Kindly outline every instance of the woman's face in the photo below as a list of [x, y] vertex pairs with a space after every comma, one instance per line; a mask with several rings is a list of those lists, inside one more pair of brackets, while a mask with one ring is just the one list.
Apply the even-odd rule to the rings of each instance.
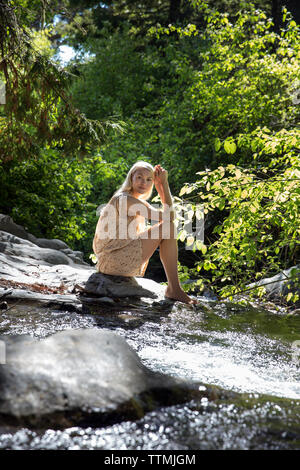
[[143, 168], [140, 168], [135, 171], [132, 176], [132, 193], [134, 197], [138, 198], [145, 194], [149, 192], [153, 184], [153, 176], [151, 171]]

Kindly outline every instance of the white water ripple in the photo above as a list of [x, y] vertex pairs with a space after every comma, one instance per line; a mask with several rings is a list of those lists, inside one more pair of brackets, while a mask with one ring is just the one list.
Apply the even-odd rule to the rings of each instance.
[[[218, 341], [210, 339], [194, 344], [188, 344], [184, 342], [177, 342], [175, 346], [169, 347], [163, 342], [158, 342], [154, 345], [145, 345], [138, 353], [145, 364], [152, 369], [185, 379], [217, 385], [240, 392], [268, 394], [276, 396], [296, 399], [300, 397], [300, 372], [299, 365], [292, 363], [291, 356], [287, 352], [278, 351], [278, 341], [273, 341], [274, 349], [270, 355], [272, 340], [262, 337], [262, 345], [268, 344], [268, 355], [258, 348], [259, 336], [244, 335], [240, 333], [236, 334], [228, 332], [228, 334], [218, 333]], [[228, 343], [225, 347], [226, 339]]]

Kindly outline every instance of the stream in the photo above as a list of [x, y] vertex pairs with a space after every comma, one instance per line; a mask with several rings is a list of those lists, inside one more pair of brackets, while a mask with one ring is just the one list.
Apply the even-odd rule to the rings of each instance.
[[58, 450], [73, 449], [138, 450], [283, 449], [300, 449], [300, 348], [298, 358], [293, 347], [294, 342], [300, 340], [300, 315], [289, 315], [274, 306], [267, 311], [263, 306], [213, 301], [203, 297], [200, 308], [193, 309], [177, 303], [168, 311], [155, 310], [155, 306], [142, 313], [137, 306], [118, 313], [102, 307], [90, 313], [82, 314], [21, 302], [13, 308], [0, 314], [0, 334], [28, 334], [40, 339], [64, 329], [91, 328], [108, 329], [125, 338], [130, 346], [136, 351], [145, 365], [151, 369], [188, 380], [214, 385], [240, 393], [239, 399], [211, 401], [204, 398], [179, 405], [162, 408], [148, 413], [136, 422], [124, 421], [104, 427], [74, 427], [62, 430], [37, 430], [0, 426], [0, 449], [47, 449]]

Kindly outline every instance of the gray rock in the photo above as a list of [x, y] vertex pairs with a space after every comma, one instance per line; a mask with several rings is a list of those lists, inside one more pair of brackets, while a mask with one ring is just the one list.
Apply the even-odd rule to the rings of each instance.
[[[24, 227], [15, 223], [9, 215], [0, 214], [0, 241], [4, 241], [4, 237], [3, 232], [13, 235], [19, 239], [29, 241], [27, 243], [20, 241], [14, 241], [14, 243], [22, 244], [28, 246], [32, 245], [37, 247], [51, 250], [48, 255], [46, 262], [52, 264], [62, 264], [63, 259], [71, 260], [63, 264], [71, 264], [75, 263], [88, 265], [84, 262], [82, 252], [71, 250], [65, 242], [57, 239], [50, 239], [38, 238], [26, 231]], [[60, 262], [56, 263], [56, 259], [61, 260]], [[54, 252], [58, 252], [55, 256]]]
[[[63, 306], [63, 304], [73, 305], [74, 307], [78, 307], [81, 305], [81, 301], [74, 295], [68, 294], [44, 293], [23, 289], [14, 288], [9, 296], [9, 300], [15, 300], [20, 299], [26, 301], [33, 302], [38, 302], [43, 304], [47, 303], [48, 304], [50, 303]], [[2, 288], [0, 288], [0, 296], [5, 295], [6, 291]]]
[[2, 214], [0, 214], [0, 230], [3, 231], [7, 232], [25, 240], [29, 240], [29, 235], [24, 228], [20, 225], [16, 224], [10, 216]]
[[113, 305], [115, 305], [115, 301], [112, 298], [108, 297], [101, 297], [98, 299], [99, 303], [107, 303]]
[[68, 250], [68, 253], [72, 253], [72, 251], [65, 242], [62, 241], [57, 239], [52, 239], [36, 238], [33, 235], [32, 238], [34, 239], [34, 243], [40, 247], [45, 248], [50, 248], [56, 250]]
[[18, 258], [26, 259], [31, 260], [31, 259], [39, 261], [39, 264], [55, 265], [60, 264], [73, 264], [73, 260], [64, 253], [60, 251], [49, 248], [42, 248], [36, 245], [28, 240], [24, 240], [16, 236], [4, 232], [0, 232], [0, 252], [12, 255]]
[[270, 298], [274, 298], [282, 296], [286, 296], [290, 292], [296, 293], [296, 292], [300, 293], [299, 284], [295, 283], [291, 281], [291, 271], [294, 270], [298, 271], [296, 277], [299, 283], [300, 279], [300, 265], [296, 265], [272, 277], [263, 279], [257, 282], [251, 284], [247, 286], [249, 288], [262, 286], [265, 288], [266, 292]]
[[85, 294], [92, 294], [101, 297], [143, 297], [156, 298], [163, 295], [165, 288], [154, 281], [144, 278], [125, 277], [119, 276], [113, 276], [100, 273], [93, 273], [87, 281], [84, 290]]
[[96, 329], [86, 329], [82, 330], [67, 330], [59, 332], [45, 339], [38, 340], [26, 335], [13, 336], [3, 335], [0, 339], [6, 343], [6, 364], [0, 365], [0, 414], [2, 422], [23, 423], [40, 427], [51, 423], [59, 427], [72, 425], [96, 413], [99, 421], [110, 413], [120, 413], [120, 410], [135, 418], [143, 414], [147, 409], [152, 409], [166, 402], [176, 403], [188, 400], [188, 393], [193, 393], [200, 387], [189, 386], [182, 381], [159, 373], [154, 373], [143, 365], [137, 355], [124, 339], [112, 332]]

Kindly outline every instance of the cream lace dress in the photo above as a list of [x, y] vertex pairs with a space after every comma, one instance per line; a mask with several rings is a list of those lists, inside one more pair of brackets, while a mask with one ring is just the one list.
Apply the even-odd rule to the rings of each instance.
[[100, 272], [111, 275], [130, 276], [143, 277], [149, 261], [142, 263], [142, 242], [138, 235], [145, 230], [145, 218], [139, 215], [128, 215], [126, 203], [128, 193], [124, 192], [119, 195], [113, 197], [104, 209], [101, 214], [98, 221], [93, 242], [93, 250], [98, 260], [96, 268]]

